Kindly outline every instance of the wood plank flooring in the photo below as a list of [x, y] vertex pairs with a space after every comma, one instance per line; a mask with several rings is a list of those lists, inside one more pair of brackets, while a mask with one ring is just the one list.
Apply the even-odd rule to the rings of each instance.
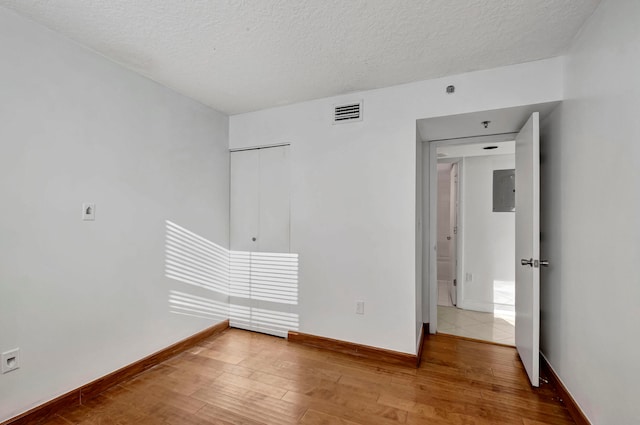
[[430, 336], [425, 340], [422, 364], [418, 369], [353, 358], [343, 354], [328, 352], [288, 342], [282, 339], [235, 329], [231, 329], [204, 341], [197, 346], [101, 394], [82, 405], [61, 411], [44, 423], [48, 425], [80, 424], [85, 425], [145, 424], [193, 425], [216, 424], [224, 425], [295, 424], [315, 425], [482, 424], [512, 424], [529, 425], [574, 423], [554, 391], [548, 384], [535, 390], [530, 387], [514, 348], [473, 342], [442, 335]]

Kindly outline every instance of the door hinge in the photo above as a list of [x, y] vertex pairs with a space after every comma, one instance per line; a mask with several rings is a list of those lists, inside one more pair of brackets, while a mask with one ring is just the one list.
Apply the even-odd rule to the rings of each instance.
[[453, 231], [454, 234], [457, 234], [458, 227], [456, 226], [454, 226]]
[[453, 286], [456, 287], [457, 285], [457, 279], [454, 279], [453, 282]]

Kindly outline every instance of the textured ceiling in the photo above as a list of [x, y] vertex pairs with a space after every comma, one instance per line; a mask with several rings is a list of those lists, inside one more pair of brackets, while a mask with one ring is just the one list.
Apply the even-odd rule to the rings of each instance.
[[551, 57], [561, 55], [600, 0], [235, 0], [1, 0], [0, 4], [47, 26], [150, 78], [226, 113], [233, 114], [312, 99]]

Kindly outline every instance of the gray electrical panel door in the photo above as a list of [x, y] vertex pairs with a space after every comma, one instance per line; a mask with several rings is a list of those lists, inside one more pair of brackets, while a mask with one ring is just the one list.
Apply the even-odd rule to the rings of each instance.
[[508, 169], [504, 170], [493, 170], [493, 212], [515, 212], [515, 169]]

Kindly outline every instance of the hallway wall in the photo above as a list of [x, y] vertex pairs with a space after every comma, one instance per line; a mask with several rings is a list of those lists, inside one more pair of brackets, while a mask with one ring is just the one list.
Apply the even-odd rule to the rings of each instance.
[[458, 300], [460, 308], [489, 312], [494, 312], [494, 303], [504, 299], [495, 294], [505, 292], [510, 288], [515, 292], [515, 212], [493, 212], [493, 170], [515, 169], [515, 156], [511, 154], [470, 157], [464, 159], [462, 190], [461, 215], [463, 230], [462, 274], [461, 279], [463, 297]]

